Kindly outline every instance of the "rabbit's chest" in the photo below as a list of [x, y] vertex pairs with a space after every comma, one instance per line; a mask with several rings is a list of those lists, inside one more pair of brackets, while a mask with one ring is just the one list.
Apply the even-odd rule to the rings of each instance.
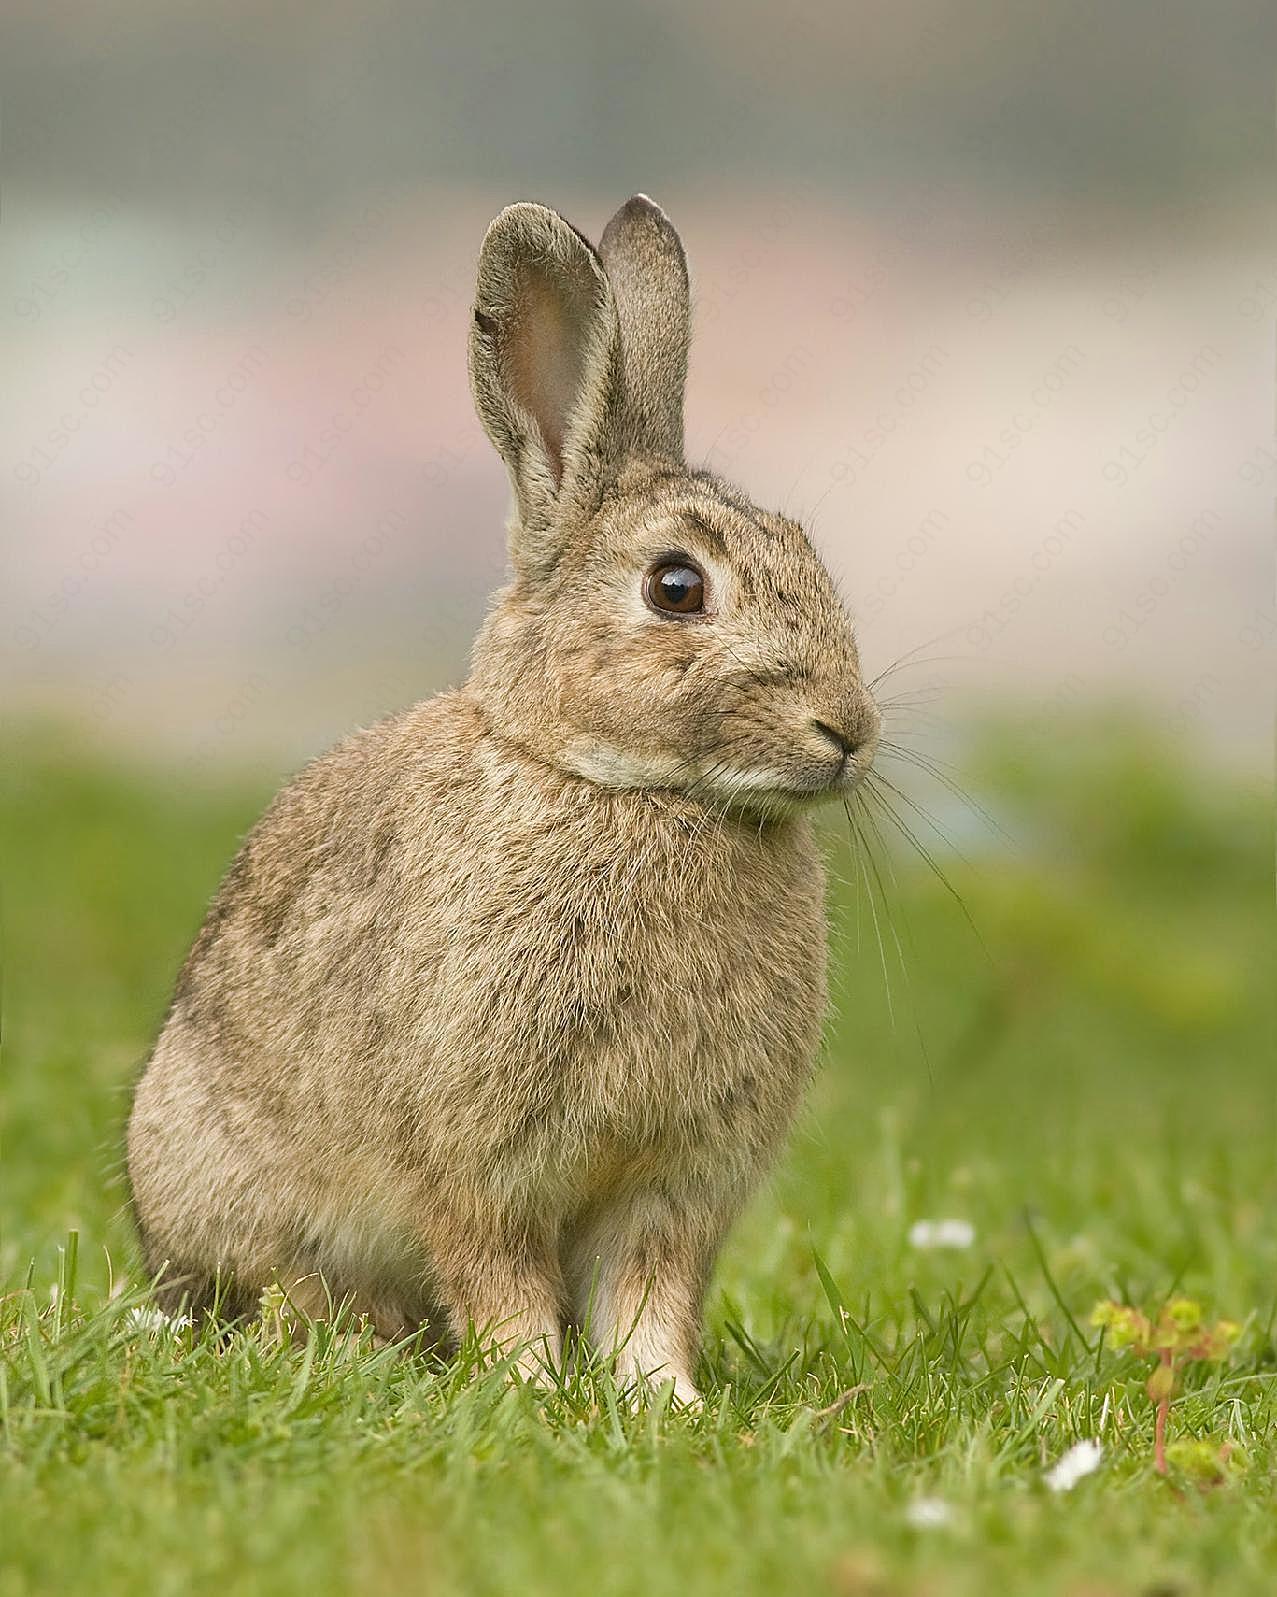
[[448, 984], [465, 995], [448, 1020], [465, 1073], [454, 1086], [469, 1098], [467, 1122], [483, 1121], [489, 1148], [511, 1180], [560, 1183], [567, 1199], [585, 1197], [640, 1167], [738, 1152], [750, 1160], [763, 1156], [787, 1123], [817, 1050], [825, 1004], [823, 884], [815, 849], [795, 850], [783, 860], [698, 858], [649, 848], [648, 854], [589, 872], [578, 858], [574, 869], [542, 876], [540, 895], [523, 897], [521, 915], [485, 925], [481, 907], [457, 957], [469, 969], [469, 981]]

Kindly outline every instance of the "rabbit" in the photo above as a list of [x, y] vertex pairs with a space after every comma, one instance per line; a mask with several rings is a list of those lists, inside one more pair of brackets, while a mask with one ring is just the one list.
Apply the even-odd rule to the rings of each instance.
[[468, 357], [477, 414], [510, 473], [510, 580], [490, 604], [465, 683], [359, 732], [305, 768], [274, 800], [233, 861], [181, 971], [167, 1019], [135, 1092], [127, 1133], [130, 1184], [144, 1255], [163, 1306], [247, 1317], [273, 1283], [310, 1315], [346, 1301], [386, 1339], [426, 1329], [450, 1346], [474, 1334], [520, 1378], [553, 1378], [569, 1327], [580, 1328], [630, 1392], [672, 1381], [674, 1402], [693, 1405], [704, 1290], [726, 1230], [777, 1154], [816, 1060], [826, 1007], [824, 868], [810, 812], [852, 793], [874, 758], [880, 714], [862, 678], [851, 620], [803, 528], [684, 459], [682, 422], [691, 308], [684, 247], [663, 210], [640, 194], [621, 206], [595, 247], [553, 210], [525, 202], [503, 209], [482, 241]]

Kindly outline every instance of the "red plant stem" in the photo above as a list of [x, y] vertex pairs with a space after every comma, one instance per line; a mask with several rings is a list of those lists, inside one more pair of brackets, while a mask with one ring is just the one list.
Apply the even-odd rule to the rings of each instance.
[[[1165, 1435], [1170, 1403], [1169, 1389], [1156, 1406], [1154, 1454], [1156, 1472], [1163, 1475], [1169, 1473], [1165, 1453]], [[1168, 1369], [1172, 1363], [1172, 1351], [1168, 1348], [1161, 1348], [1158, 1353], [1162, 1365]]]

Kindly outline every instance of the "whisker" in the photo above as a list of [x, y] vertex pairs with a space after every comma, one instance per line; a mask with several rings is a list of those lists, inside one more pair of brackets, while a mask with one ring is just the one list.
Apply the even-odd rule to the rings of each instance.
[[879, 952], [889, 1017], [893, 1033], [896, 1029], [895, 1012], [889, 970], [871, 882], [865, 865], [865, 856], [869, 849], [855, 817], [850, 804], [844, 800], [844, 808], [846, 812], [853, 841], [853, 855], [863, 878]]
[[[871, 850], [870, 860], [877, 878], [903, 978], [911, 999], [910, 1010], [921, 1053], [930, 1079], [934, 1080], [930, 1057], [920, 1022], [912, 977], [895, 923], [895, 919], [889, 907], [879, 871]], [[901, 913], [905, 919], [905, 934], [915, 958], [916, 950], [891, 856], [874, 817], [866, 806], [864, 817], [872, 832], [897, 892]], [[866, 793], [865, 798], [874, 797], [877, 803], [883, 802], [878, 796]]]
[[806, 512], [805, 520], [809, 526], [813, 524], [818, 511], [825, 501], [840, 483], [835, 477]]
[[939, 684], [921, 686], [888, 696], [875, 695], [875, 702], [880, 710], [887, 711], [902, 708], [908, 709], [938, 701], [943, 697], [945, 689]]
[[748, 679], [753, 685], [766, 688], [768, 685], [761, 673], [747, 664], [724, 639], [723, 646], [740, 667]]
[[915, 748], [905, 748], [891, 740], [880, 740], [878, 747], [879, 753], [914, 766], [937, 781], [1012, 848], [1016, 847], [1015, 841], [988, 810], [975, 799], [949, 772], [943, 763]]
[[[878, 701], [880, 710], [885, 710], [884, 721], [890, 716], [892, 737], [920, 737], [924, 730], [934, 737], [936, 729], [947, 728], [947, 723], [926, 704], [901, 701]], [[900, 724], [896, 711], [915, 717], [916, 725]]]
[[870, 691], [890, 674], [908, 665], [919, 665], [964, 659], [969, 657], [955, 655], [935, 657], [929, 660], [921, 661], [915, 659], [922, 651], [933, 647], [947, 638], [953, 637], [959, 629], [949, 629], [920, 644], [898, 657], [871, 679], [866, 685]]
[[931, 852], [885, 800], [880, 792], [876, 791], [872, 795], [883, 813], [914, 849], [943, 887], [957, 904], [991, 966], [995, 963], [990, 952], [965, 900]]
[[968, 866], [972, 863], [926, 807], [906, 791], [892, 782], [879, 771], [872, 769], [865, 776], [865, 783], [877, 789], [885, 788], [897, 799], [908, 806], [952, 852]]

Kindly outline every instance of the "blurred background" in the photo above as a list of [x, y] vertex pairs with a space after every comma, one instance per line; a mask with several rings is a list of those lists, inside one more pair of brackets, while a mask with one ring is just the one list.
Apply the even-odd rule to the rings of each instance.
[[0, 800], [7, 837], [6, 1061], [8, 1264], [78, 1224], [129, 1256], [118, 1161], [128, 1084], [158, 1026], [177, 966], [236, 843], [286, 774], [347, 731], [460, 679], [487, 594], [503, 575], [507, 483], [469, 404], [465, 350], [475, 260], [486, 223], [508, 201], [536, 197], [594, 235], [636, 189], [655, 195], [683, 230], [695, 286], [688, 453], [808, 522], [856, 614], [868, 674], [884, 672], [897, 813], [950, 875], [977, 932], [884, 813], [861, 823], [876, 860], [837, 846], [833, 1057], [785, 1194], [758, 1210], [755, 1241], [788, 1224], [848, 1261], [863, 1241], [849, 1168], [875, 1169], [880, 1106], [916, 1173], [916, 1203], [980, 1208], [961, 1172], [992, 1171], [980, 1223], [996, 1231], [1022, 1201], [1093, 1218], [1102, 1199], [1070, 1193], [1081, 1160], [1124, 1162], [1134, 1124], [1242, 1148], [1250, 1191], [1274, 1166], [1270, 764], [1275, 641], [1271, 521], [1273, 317], [1277, 279], [1271, 195], [1273, 10], [1269, 0], [1046, 8], [924, 0], [902, 6], [672, 4], [274, 5], [10, 0], [1, 311], [11, 360], [3, 397], [3, 667], [8, 725]]
[[1271, 66], [1277, 19], [1268, 0], [1050, 8], [919, 0], [905, 6], [628, 4], [274, 6], [14, 1], [8, 9], [3, 316], [13, 373], [4, 395], [3, 517], [9, 544], [1, 642], [10, 716], [62, 725], [81, 746], [145, 746], [194, 780], [244, 764], [284, 771], [350, 728], [458, 679], [486, 594], [503, 572], [504, 475], [471, 413], [464, 354], [474, 261], [486, 222], [511, 199], [540, 198], [596, 237], [617, 203], [641, 188], [671, 212], [688, 245], [696, 302], [688, 453], [808, 521], [857, 615], [870, 674], [916, 650], [910, 677], [940, 738], [994, 703], [1011, 703], [1030, 731], [1093, 699], [1132, 701], [1196, 758], [1258, 768], [1269, 761], [1272, 735], [1272, 313], [1277, 287], [1271, 195]]
[[[412, 1590], [452, 1567], [463, 1590], [623, 1590], [630, 1546], [676, 1590], [765, 1583], [837, 1591], [1241, 1591], [1271, 1568], [1273, 1297], [1277, 1271], [1277, 927], [1273, 913], [1273, 369], [1277, 252], [1272, 203], [1273, 0], [912, 1], [847, 7], [832, 0], [478, 3], [6, 0], [1, 312], [9, 378], [0, 391], [0, 669], [5, 687], [0, 832], [5, 841], [0, 1299], [17, 1353], [5, 1396], [10, 1592]], [[486, 223], [510, 200], [541, 199], [593, 236], [636, 189], [664, 204], [686, 239], [695, 296], [688, 453], [806, 522], [840, 581], [889, 710], [879, 800], [830, 818], [832, 1001], [825, 1062], [778, 1171], [732, 1232], [708, 1300], [704, 1384], [758, 1408], [733, 1452], [730, 1420], [679, 1475], [663, 1430], [648, 1465], [599, 1424], [593, 1476], [581, 1427], [535, 1424], [504, 1454], [470, 1407], [448, 1428], [406, 1371], [375, 1400], [362, 1365], [326, 1399], [307, 1359], [278, 1403], [218, 1356], [176, 1363], [128, 1309], [144, 1290], [120, 1165], [129, 1089], [161, 1022], [178, 967], [237, 844], [288, 772], [351, 729], [463, 678], [469, 641], [504, 566], [505, 477], [472, 412], [464, 362], [475, 260]], [[1173, 1433], [1229, 1439], [1251, 1488], [1143, 1497], [1118, 1457], [1142, 1444], [1143, 1372], [1112, 1407], [1114, 1474], [1048, 1516], [1037, 1471], [1094, 1422], [1100, 1357], [1074, 1362], [1070, 1335], [1099, 1298], [1154, 1305], [1176, 1290], [1247, 1326], [1243, 1353], [1210, 1399], [1176, 1404]], [[954, 1490], [953, 1539], [930, 1541], [931, 1574], [896, 1585], [855, 1551], [915, 1537], [903, 1514]], [[780, 1380], [820, 1405], [815, 1425], [767, 1418]], [[814, 1252], [856, 1309], [857, 1341], [819, 1284]], [[1095, 1577], [1048, 1584], [1069, 1535]]]

